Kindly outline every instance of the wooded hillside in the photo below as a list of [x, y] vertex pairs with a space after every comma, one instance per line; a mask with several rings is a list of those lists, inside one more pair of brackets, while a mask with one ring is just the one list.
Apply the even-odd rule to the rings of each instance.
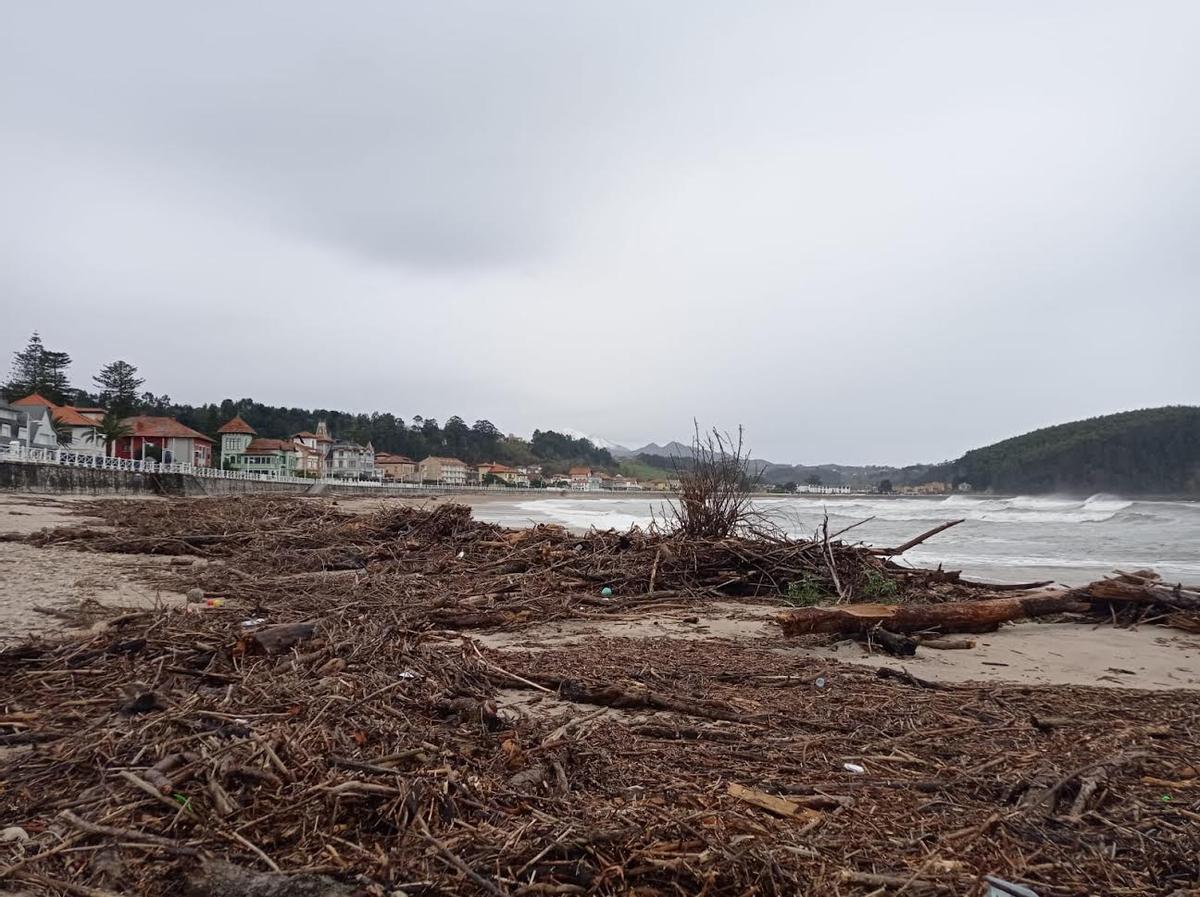
[[1036, 493], [1058, 492], [1140, 494], [1200, 494], [1200, 407], [1169, 406], [1114, 414], [1044, 428], [971, 451], [955, 462], [931, 469], [926, 478], [969, 482], [975, 490]]

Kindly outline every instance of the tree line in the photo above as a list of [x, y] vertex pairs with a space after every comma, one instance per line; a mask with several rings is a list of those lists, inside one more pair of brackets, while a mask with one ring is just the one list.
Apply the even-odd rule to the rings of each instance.
[[547, 473], [561, 473], [575, 464], [613, 471], [618, 467], [610, 453], [587, 440], [548, 430], [535, 430], [529, 440], [504, 433], [489, 420], [478, 420], [469, 425], [456, 414], [441, 423], [435, 418], [415, 415], [408, 420], [388, 412], [357, 413], [328, 409], [312, 409], [266, 405], [247, 398], [193, 406], [142, 389], [145, 382], [132, 363], [121, 359], [104, 365], [92, 379], [92, 390], [72, 387], [68, 375], [71, 359], [69, 353], [48, 349], [35, 331], [25, 348], [14, 353], [10, 374], [0, 391], [8, 402], [37, 392], [56, 404], [106, 408], [114, 418], [145, 414], [169, 416], [219, 442], [218, 428], [238, 414], [265, 438], [286, 438], [303, 431], [314, 431], [319, 421], [324, 420], [335, 438], [365, 444], [370, 442], [377, 451], [395, 453], [419, 460], [430, 455], [451, 456], [472, 464], [494, 461], [511, 466], [541, 464]]

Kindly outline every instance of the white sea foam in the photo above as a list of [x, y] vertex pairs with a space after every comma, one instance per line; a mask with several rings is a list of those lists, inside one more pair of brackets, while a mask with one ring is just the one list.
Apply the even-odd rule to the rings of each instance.
[[[866, 496], [832, 500], [812, 497], [777, 497], [755, 499], [755, 504], [770, 516], [786, 521], [802, 520], [808, 526], [826, 512], [832, 517], [859, 520], [870, 517], [893, 521], [939, 521], [956, 518], [999, 523], [1100, 523], [1110, 520], [1132, 506], [1133, 502], [1112, 495], [1096, 494], [1084, 500], [1057, 496], [1022, 496], [999, 498], [964, 496], [896, 498]], [[575, 528], [622, 528], [650, 523], [655, 502], [645, 497], [619, 499], [565, 498], [531, 500], [518, 503], [517, 508], [539, 518]]]
[[954, 495], [942, 498], [912, 498], [854, 497], [836, 500], [796, 498], [773, 501], [767, 509], [771, 512], [781, 512], [787, 507], [803, 513], [806, 505], [820, 507], [833, 517], [862, 519], [868, 517], [898, 521], [943, 520], [955, 518], [1003, 523], [1097, 523], [1109, 520], [1132, 506], [1133, 502], [1110, 495], [1096, 494], [1084, 500], [1054, 496], [1018, 496], [1010, 498], [994, 498]]
[[535, 522], [554, 522], [573, 529], [585, 530], [593, 527], [601, 530], [610, 529], [625, 530], [635, 525], [644, 526], [652, 521], [652, 504], [645, 500], [546, 499], [519, 502], [516, 506], [520, 511], [528, 512]]

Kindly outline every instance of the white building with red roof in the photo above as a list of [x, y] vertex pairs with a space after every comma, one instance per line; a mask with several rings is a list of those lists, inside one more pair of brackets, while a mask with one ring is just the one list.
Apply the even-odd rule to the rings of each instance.
[[570, 468], [569, 473], [571, 488], [576, 491], [598, 491], [602, 488], [600, 475], [587, 467], [578, 466]]
[[186, 463], [198, 466], [211, 466], [213, 442], [210, 438], [170, 417], [141, 415], [124, 420], [130, 434], [114, 441], [114, 456], [121, 458], [143, 460], [157, 454], [163, 463]]
[[377, 452], [375, 456], [375, 470], [385, 480], [409, 481], [415, 479], [417, 468], [416, 462], [405, 456], [397, 454], [384, 452]]
[[100, 455], [104, 455], [104, 441], [98, 434], [99, 420], [90, 415], [85, 415], [77, 408], [67, 405], [57, 405], [39, 394], [35, 393], [10, 403], [14, 406], [26, 408], [45, 407], [55, 422], [70, 432], [70, 442], [58, 443], [58, 448], [77, 453]]
[[318, 423], [316, 432], [302, 431], [292, 435], [292, 439], [299, 447], [298, 469], [306, 475], [319, 476], [325, 474], [333, 442], [326, 423], [323, 419]]

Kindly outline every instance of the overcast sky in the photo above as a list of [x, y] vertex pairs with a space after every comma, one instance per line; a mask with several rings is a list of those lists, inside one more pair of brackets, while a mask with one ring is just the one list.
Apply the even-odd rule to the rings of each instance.
[[35, 2], [0, 8], [0, 353], [16, 351], [36, 328], [50, 347], [71, 351], [81, 386], [104, 361], [122, 357], [138, 364], [150, 390], [194, 403], [247, 396], [269, 403], [491, 420], [508, 432], [567, 426], [631, 445], [687, 437], [692, 420], [747, 429], [756, 456], [797, 463], [934, 461], [1040, 425], [1141, 406], [1200, 402], [1200, 2], [797, 3], [447, 2]]

